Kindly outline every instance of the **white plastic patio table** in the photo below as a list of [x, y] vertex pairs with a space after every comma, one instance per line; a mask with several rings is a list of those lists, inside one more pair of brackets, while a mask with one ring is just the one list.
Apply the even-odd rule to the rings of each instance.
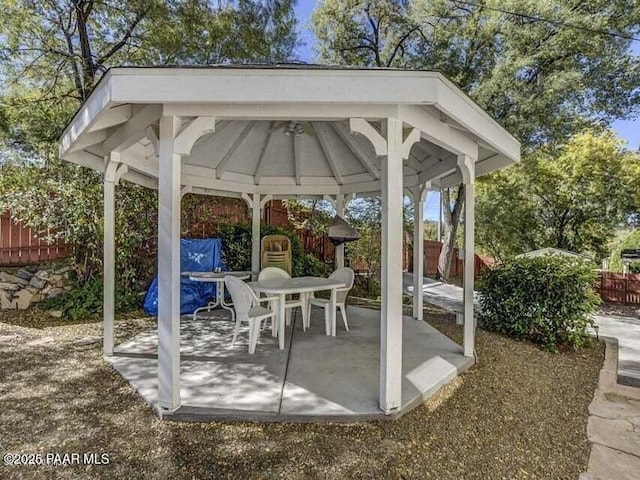
[[279, 348], [284, 350], [285, 330], [285, 315], [286, 295], [293, 294], [297, 294], [306, 295], [313, 292], [327, 290], [331, 290], [329, 309], [330, 326], [326, 330], [326, 335], [336, 336], [336, 290], [345, 287], [344, 283], [339, 281], [325, 278], [313, 277], [295, 277], [297, 278], [279, 279], [273, 279], [262, 281], [256, 281], [246, 283], [257, 293], [264, 293], [268, 295], [275, 295], [279, 297], [277, 315]]
[[224, 299], [224, 277], [228, 275], [234, 276], [240, 278], [241, 280], [245, 280], [251, 277], [252, 272], [248, 271], [231, 271], [227, 272], [183, 272], [181, 275], [188, 276], [190, 280], [198, 282], [211, 282], [216, 283], [216, 297], [213, 302], [209, 302], [206, 306], [196, 309], [192, 314], [195, 321], [197, 313], [204, 310], [209, 311], [220, 305], [221, 307], [231, 311], [233, 317], [234, 313], [232, 304], [227, 304]]

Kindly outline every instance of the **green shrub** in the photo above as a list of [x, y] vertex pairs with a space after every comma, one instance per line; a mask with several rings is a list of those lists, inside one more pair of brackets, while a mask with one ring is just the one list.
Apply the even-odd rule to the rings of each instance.
[[593, 289], [596, 278], [596, 274], [588, 263], [577, 259], [555, 256], [517, 259], [495, 267], [486, 273], [480, 282], [480, 295], [481, 311], [479, 315], [479, 325], [484, 329], [500, 332], [518, 339], [525, 339], [542, 345], [550, 351], [557, 351], [560, 346], [570, 346], [576, 349], [582, 347], [588, 340], [587, 328], [594, 324], [591, 315], [600, 303], [600, 299]]
[[76, 321], [102, 313], [103, 295], [103, 289], [102, 282], [98, 281], [88, 281], [68, 293], [62, 295], [57, 297], [47, 299], [40, 303], [40, 308], [47, 310], [57, 310], [62, 311], [63, 317], [74, 321]]
[[[219, 226], [219, 230], [212, 235], [222, 239], [222, 259], [228, 270], [251, 270], [251, 227], [245, 224], [227, 225]], [[295, 232], [281, 228], [264, 225], [261, 228], [261, 236], [274, 234], [285, 235], [290, 238], [292, 247], [292, 255], [293, 267], [292, 276], [326, 276], [330, 268], [314, 255], [305, 251]]]
[[[39, 307], [44, 310], [57, 310], [62, 312], [63, 318], [73, 321], [77, 321], [94, 317], [101, 316], [103, 309], [103, 285], [102, 281], [96, 280], [91, 280], [78, 285], [72, 290], [60, 296], [49, 298], [40, 303]], [[128, 291], [124, 291], [118, 285], [115, 297], [115, 306], [116, 312], [128, 312], [141, 307], [142, 297], [136, 292]]]

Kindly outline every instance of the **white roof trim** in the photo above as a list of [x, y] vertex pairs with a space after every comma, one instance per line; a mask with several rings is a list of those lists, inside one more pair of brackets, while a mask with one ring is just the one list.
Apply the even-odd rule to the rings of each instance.
[[[477, 159], [476, 176], [481, 175], [520, 160], [520, 143], [451, 82], [438, 72], [377, 69], [215, 67], [205, 68], [125, 68], [109, 70], [65, 130], [58, 145], [61, 158], [97, 169], [96, 153], [109, 154], [102, 147], [114, 144], [113, 134], [127, 130], [133, 149], [127, 155], [128, 141], [121, 144], [124, 162], [129, 164], [131, 171], [145, 172], [145, 186], [156, 176], [157, 168], [139, 155], [141, 147], [148, 144], [148, 125], [131, 125], [147, 105], [160, 114], [186, 117], [212, 116], [215, 120], [267, 122], [297, 121], [334, 122], [357, 118], [373, 121], [395, 117], [421, 130], [424, 147], [430, 149], [435, 145], [454, 155], [468, 155]], [[347, 166], [346, 149], [338, 150], [332, 145], [331, 163], [322, 168], [312, 162], [326, 161], [327, 140], [321, 127], [321, 142], [314, 143], [312, 134], [297, 146], [299, 156], [293, 156], [294, 168], [278, 182], [278, 175], [260, 162], [260, 177], [251, 183], [251, 175], [236, 161], [247, 160], [242, 144], [237, 145], [238, 157], [228, 158], [218, 169], [236, 168], [217, 175], [228, 181], [217, 180], [214, 165], [210, 168], [204, 156], [193, 166], [185, 156], [184, 181], [194, 181], [192, 186], [213, 191], [316, 194], [323, 188], [331, 190], [323, 193], [357, 193], [376, 184], [375, 178], [348, 184], [349, 179], [366, 177], [366, 173]], [[415, 163], [405, 183], [429, 177], [429, 171], [416, 172]], [[189, 175], [190, 167], [202, 169], [203, 174], [213, 172], [213, 178]], [[458, 181], [455, 171], [441, 179], [442, 185]], [[253, 136], [265, 135], [258, 126], [249, 133]], [[359, 144], [349, 142], [350, 146], [360, 149]], [[348, 171], [335, 172], [342, 166]], [[478, 159], [480, 147], [484, 154]]]

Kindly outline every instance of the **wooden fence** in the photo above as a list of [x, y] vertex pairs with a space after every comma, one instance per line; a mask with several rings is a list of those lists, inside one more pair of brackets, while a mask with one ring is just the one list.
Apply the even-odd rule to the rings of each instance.
[[[16, 223], [11, 218], [9, 213], [4, 213], [0, 218], [0, 266], [34, 264], [64, 258], [70, 255], [70, 248], [61, 241], [49, 245], [33, 230]], [[198, 206], [190, 215], [182, 220], [190, 225], [189, 234], [205, 236], [216, 229], [216, 225], [223, 223], [249, 223], [245, 202], [240, 201]], [[297, 230], [297, 235], [305, 251], [311, 253], [324, 262], [333, 262], [335, 248], [326, 235], [319, 235], [310, 230]], [[271, 226], [293, 229], [286, 207], [279, 200], [267, 203], [264, 213], [264, 223]], [[424, 275], [434, 275], [437, 271], [438, 259], [443, 245], [436, 241], [424, 241]], [[462, 276], [464, 268], [464, 261], [458, 258], [460, 253], [455, 249], [450, 275], [457, 277]], [[492, 264], [488, 259], [476, 255], [475, 260], [476, 277]], [[412, 255], [411, 248], [405, 248], [403, 252], [403, 269], [412, 271]], [[405, 245], [410, 244], [410, 239], [405, 236]]]
[[597, 286], [597, 290], [603, 301], [607, 302], [640, 305], [640, 274], [625, 274], [613, 272], [599, 272], [599, 282]]
[[57, 240], [52, 244], [48, 244], [43, 237], [47, 235], [40, 236], [35, 230], [24, 226], [14, 221], [9, 213], [5, 212], [0, 217], [0, 266], [19, 265], [26, 265], [52, 261], [58, 259], [65, 258], [70, 254], [70, 250], [66, 244], [61, 240]]
[[[431, 276], [437, 273], [438, 264], [440, 253], [442, 249], [442, 243], [437, 241], [432, 241], [426, 240], [424, 243], [424, 274]], [[494, 264], [493, 259], [476, 254], [474, 257], [474, 268], [475, 278], [479, 277]], [[462, 277], [464, 270], [464, 260], [459, 258], [460, 254], [459, 249], [454, 248], [453, 259], [451, 266], [450, 276], [455, 277]]]

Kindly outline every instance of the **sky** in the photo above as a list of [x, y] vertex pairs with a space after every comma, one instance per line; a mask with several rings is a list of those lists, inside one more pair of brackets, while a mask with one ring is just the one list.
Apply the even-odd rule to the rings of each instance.
[[[309, 27], [310, 19], [311, 15], [316, 4], [316, 0], [298, 0], [296, 11], [299, 27], [299, 35], [302, 44], [298, 49], [297, 55], [299, 60], [309, 63], [315, 63], [316, 54], [314, 48], [317, 42], [315, 36]], [[640, 118], [628, 120], [620, 120], [613, 122], [612, 126], [620, 138], [626, 141], [629, 149], [634, 150], [640, 150]], [[425, 207], [425, 220], [437, 221], [439, 209], [439, 195], [435, 192], [429, 192]], [[632, 50], [638, 55], [640, 55], [640, 42], [633, 42]]]

